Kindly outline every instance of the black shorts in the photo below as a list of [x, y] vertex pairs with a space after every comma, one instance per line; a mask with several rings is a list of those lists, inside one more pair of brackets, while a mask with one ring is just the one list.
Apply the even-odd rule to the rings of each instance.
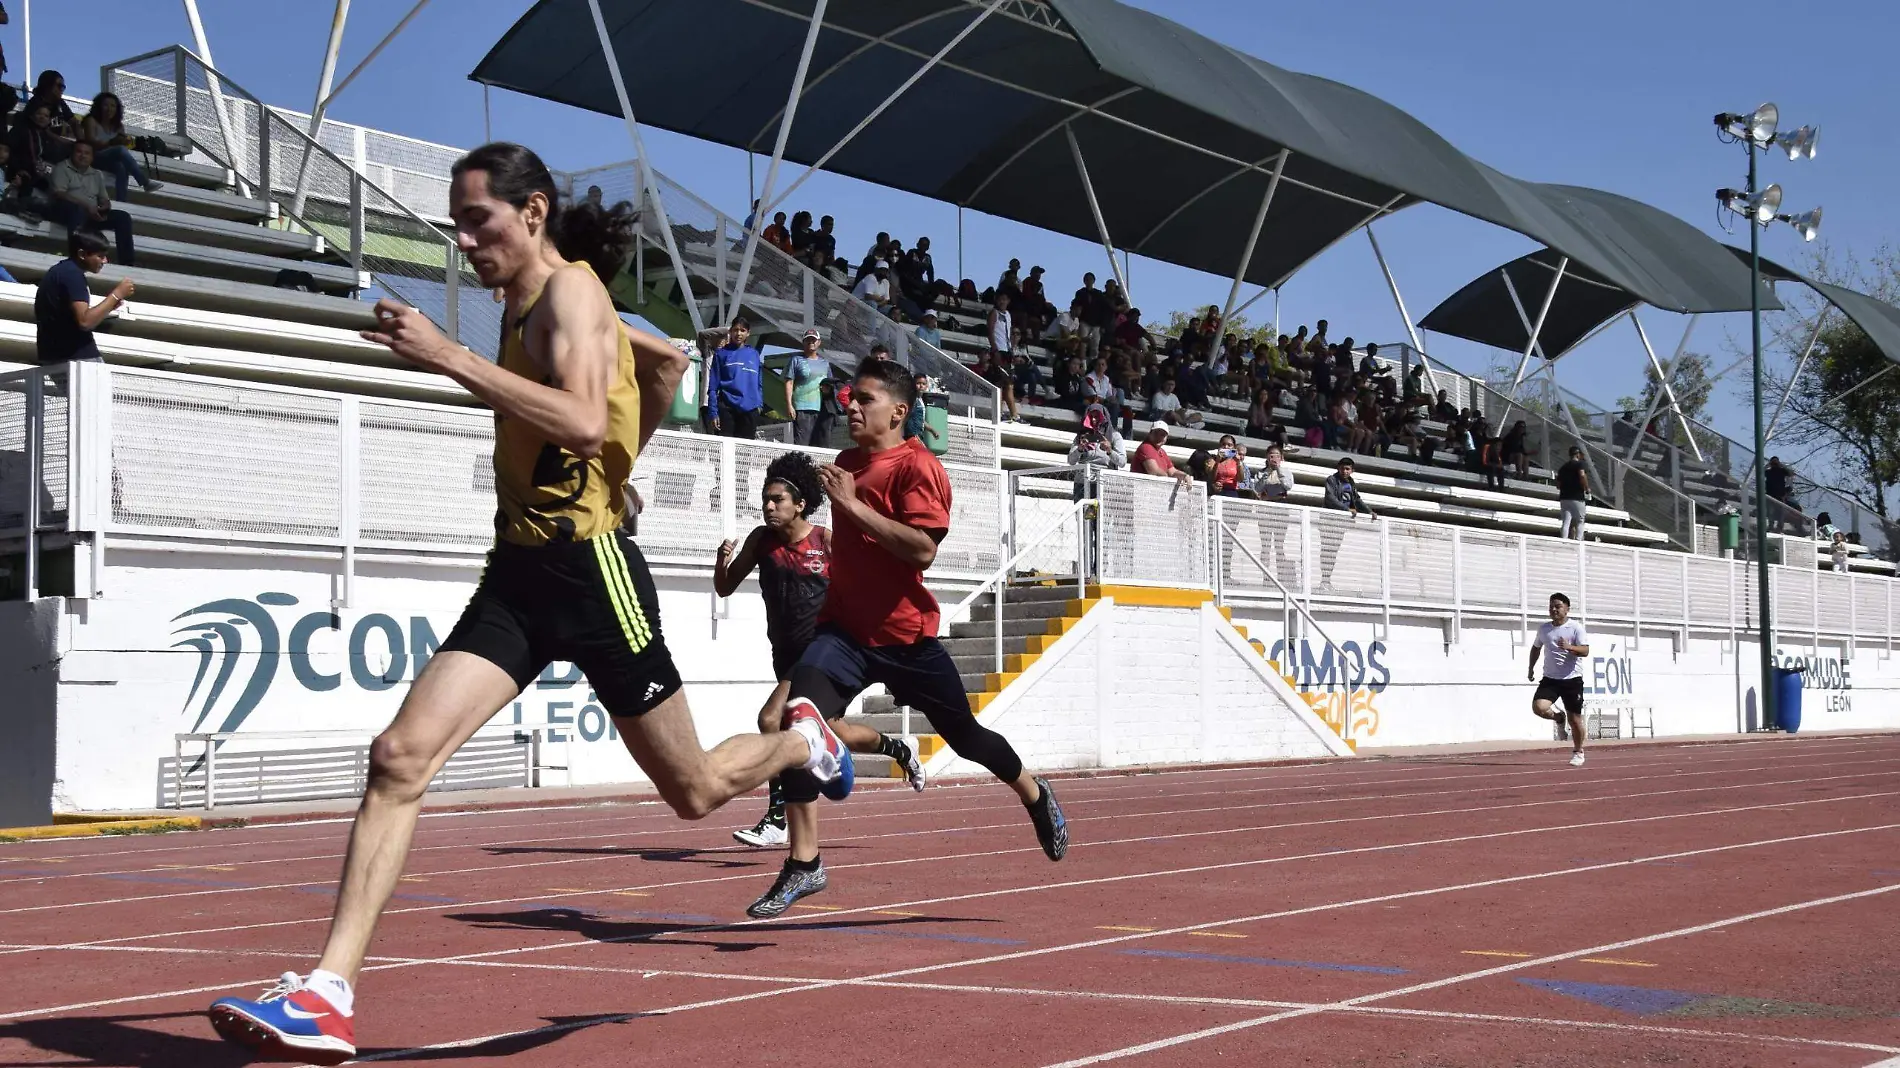
[[958, 666], [937, 638], [928, 638], [906, 645], [864, 646], [836, 626], [822, 624], [798, 664], [819, 669], [833, 684], [847, 703], [872, 683], [884, 685], [898, 706], [907, 706], [922, 712], [938, 734], [946, 733], [941, 724], [954, 717], [973, 718]]
[[1580, 715], [1583, 709], [1584, 689], [1584, 681], [1582, 677], [1576, 677], [1565, 679], [1554, 679], [1545, 676], [1540, 681], [1534, 695], [1534, 701], [1562, 702], [1567, 714]]
[[553, 661], [573, 663], [584, 673], [600, 705], [615, 717], [635, 717], [653, 709], [682, 688], [682, 681], [662, 637], [656, 588], [638, 547], [623, 531], [585, 541], [528, 547], [500, 541], [492, 551], [480, 582], [463, 615], [439, 650], [470, 653], [494, 663], [508, 673], [523, 690]]

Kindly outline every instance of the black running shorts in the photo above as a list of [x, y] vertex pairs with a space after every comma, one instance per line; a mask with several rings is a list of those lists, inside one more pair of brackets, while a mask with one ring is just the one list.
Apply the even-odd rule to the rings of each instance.
[[1582, 677], [1576, 677], [1565, 679], [1554, 679], [1545, 677], [1540, 680], [1534, 696], [1534, 701], [1549, 701], [1553, 703], [1561, 701], [1567, 714], [1580, 715], [1583, 709], [1584, 681]]
[[638, 547], [623, 531], [584, 541], [528, 547], [500, 541], [492, 551], [480, 582], [463, 615], [439, 650], [470, 653], [494, 663], [508, 673], [523, 690], [553, 661], [573, 663], [584, 673], [600, 704], [615, 717], [637, 717], [662, 703], [682, 688], [682, 681], [662, 638], [656, 588]]

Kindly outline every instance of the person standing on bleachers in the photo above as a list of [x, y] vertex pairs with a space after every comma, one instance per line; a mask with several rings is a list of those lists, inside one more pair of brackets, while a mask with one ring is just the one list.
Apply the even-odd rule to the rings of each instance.
[[68, 231], [110, 229], [116, 237], [118, 260], [124, 267], [134, 266], [134, 251], [130, 216], [121, 209], [114, 208], [107, 194], [106, 178], [103, 172], [93, 167], [93, 145], [82, 140], [72, 146], [71, 157], [53, 166], [49, 181], [52, 202], [49, 207], [49, 216], [66, 227]]
[[103, 300], [93, 305], [85, 275], [99, 272], [109, 260], [108, 245], [102, 236], [89, 230], [73, 230], [68, 237], [69, 257], [58, 262], [43, 275], [37, 289], [34, 312], [38, 362], [43, 365], [102, 358], [92, 333], [115, 310], [125, 304], [136, 288], [130, 279], [121, 279]]
[[1072, 305], [1080, 305], [1079, 314], [1085, 359], [1092, 362], [1099, 353], [1103, 334], [1110, 322], [1114, 310], [1102, 290], [1095, 288], [1096, 276], [1092, 273], [1085, 273], [1082, 287], [1077, 290], [1072, 299]]
[[1583, 450], [1573, 445], [1569, 451], [1569, 460], [1556, 471], [1561, 518], [1560, 538], [1583, 541], [1584, 537], [1586, 505], [1589, 493], [1589, 478]]

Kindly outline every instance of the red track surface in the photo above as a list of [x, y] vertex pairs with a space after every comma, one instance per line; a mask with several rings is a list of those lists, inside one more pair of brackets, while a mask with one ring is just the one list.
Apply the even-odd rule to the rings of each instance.
[[[1583, 770], [1553, 751], [1108, 777], [1061, 782], [1075, 846], [1060, 866], [1042, 858], [1019, 806], [994, 784], [866, 792], [826, 811], [831, 889], [776, 923], [746, 922], [742, 908], [769, 884], [782, 854], [734, 847], [726, 831], [756, 817], [752, 800], [702, 824], [680, 824], [658, 805], [504, 811], [428, 817], [358, 993], [357, 1028], [366, 1059], [438, 1064], [621, 1065], [651, 1057], [694, 1068], [825, 1066], [876, 1056], [911, 1068], [1119, 1063], [1138, 1068], [1195, 1064], [1867, 1066], [1900, 1053], [1900, 736], [1598, 749]], [[244, 1058], [216, 1040], [201, 1011], [217, 995], [254, 992], [282, 970], [307, 970], [324, 929], [346, 824], [335, 821], [159, 837], [28, 843], [0, 850], [0, 1065], [236, 1065]]]

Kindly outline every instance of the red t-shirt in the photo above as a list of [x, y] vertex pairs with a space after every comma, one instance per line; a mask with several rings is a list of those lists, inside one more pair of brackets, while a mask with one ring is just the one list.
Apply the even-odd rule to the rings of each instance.
[[[835, 624], [865, 646], [906, 645], [936, 635], [941, 617], [938, 602], [925, 586], [921, 571], [890, 553], [842, 513], [833, 510], [832, 581], [819, 621]], [[948, 531], [952, 495], [950, 483], [940, 461], [915, 437], [897, 446], [874, 454], [857, 447], [841, 452], [835, 463], [854, 475], [857, 498], [878, 514], [920, 530]]]
[[1154, 460], [1158, 466], [1160, 474], [1166, 474], [1175, 470], [1171, 459], [1164, 448], [1159, 448], [1149, 442], [1145, 441], [1137, 448], [1134, 459], [1134, 472], [1144, 474], [1149, 473], [1144, 461]]

